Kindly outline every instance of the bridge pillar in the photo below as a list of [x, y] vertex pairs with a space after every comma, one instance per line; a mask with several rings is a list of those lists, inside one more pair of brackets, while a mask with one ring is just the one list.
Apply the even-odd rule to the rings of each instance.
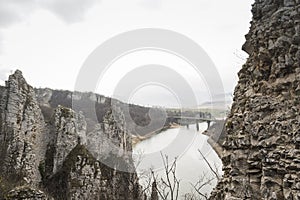
[[209, 130], [210, 126], [211, 121], [207, 121], [208, 126], [207, 130], [208, 128]]

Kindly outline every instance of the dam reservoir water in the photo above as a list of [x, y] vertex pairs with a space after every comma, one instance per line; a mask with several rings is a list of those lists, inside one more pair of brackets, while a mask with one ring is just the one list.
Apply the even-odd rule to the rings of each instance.
[[[182, 126], [178, 128], [169, 129], [140, 142], [134, 147], [133, 152], [135, 155], [135, 165], [142, 185], [145, 184], [146, 178], [144, 177], [150, 177], [149, 172], [151, 168], [159, 177], [165, 177], [162, 159], [161, 155], [167, 155], [170, 164], [177, 156], [177, 164], [176, 175], [179, 180], [180, 178], [180, 190], [179, 188], [180, 200], [185, 193], [196, 193], [191, 185], [194, 184], [205, 175], [208, 178], [215, 177], [209, 167], [200, 154], [199, 149], [201, 152], [209, 162], [214, 169], [215, 167], [221, 176], [222, 172], [222, 162], [216, 153], [207, 141], [208, 137], [201, 133], [207, 129], [207, 123], [200, 123], [199, 126], [200, 130], [196, 132], [196, 125], [190, 125], [189, 128]], [[216, 185], [217, 181], [216, 179], [209, 185], [203, 187], [201, 191], [209, 194]], [[183, 142], [184, 146], [180, 146]], [[176, 139], [178, 144], [175, 143]]]

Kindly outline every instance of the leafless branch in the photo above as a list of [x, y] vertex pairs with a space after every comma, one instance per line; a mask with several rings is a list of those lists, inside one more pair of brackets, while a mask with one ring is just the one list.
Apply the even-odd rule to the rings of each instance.
[[198, 194], [205, 199], [208, 199], [209, 197], [209, 196], [201, 191], [202, 188], [206, 186], [211, 184], [213, 180], [217, 179], [214, 177], [207, 177], [204, 175], [203, 175], [196, 184], [189, 183], [191, 184], [191, 185], [197, 193]]
[[210, 169], [213, 174], [214, 174], [218, 181], [219, 179], [220, 181], [220, 176], [217, 171], [217, 167], [216, 169], [213, 169], [213, 168], [209, 162], [205, 157], [200, 150], [198, 150], [200, 154]]
[[164, 200], [168, 199], [172, 200], [176, 200], [179, 198], [179, 194], [180, 180], [177, 178], [176, 173], [177, 162], [177, 158], [175, 158], [173, 162], [170, 165], [168, 156], [166, 155], [164, 156], [161, 152], [161, 155], [163, 163], [164, 171], [164, 176], [166, 177], [161, 177], [158, 182], [158, 180], [153, 171], [152, 172], [152, 176], [154, 181], [158, 184], [157, 187], [157, 192], [162, 199]]

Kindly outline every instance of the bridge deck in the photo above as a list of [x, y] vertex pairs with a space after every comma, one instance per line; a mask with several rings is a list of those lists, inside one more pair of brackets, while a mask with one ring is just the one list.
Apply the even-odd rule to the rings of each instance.
[[216, 119], [214, 118], [205, 118], [195, 117], [191, 117], [177, 116], [168, 116], [168, 118], [183, 119], [197, 120], [204, 121], [216, 121]]

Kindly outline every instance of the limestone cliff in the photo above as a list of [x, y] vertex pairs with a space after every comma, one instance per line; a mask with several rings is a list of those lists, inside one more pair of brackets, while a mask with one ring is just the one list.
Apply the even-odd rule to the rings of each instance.
[[[42, 200], [89, 199], [114, 200], [141, 199], [140, 188], [137, 177], [134, 171], [131, 155], [119, 154], [113, 158], [108, 155], [106, 159], [113, 160], [113, 165], [105, 165], [97, 159], [105, 151], [110, 153], [110, 146], [102, 147], [96, 156], [97, 145], [104, 144], [102, 138], [112, 138], [115, 145], [125, 152], [131, 149], [131, 139], [129, 134], [125, 129], [121, 131], [109, 110], [100, 114], [106, 117], [100, 124], [97, 120], [89, 123], [95, 126], [88, 129], [86, 118], [83, 112], [77, 112], [56, 102], [49, 102], [54, 92], [52, 90], [36, 95], [35, 91], [24, 79], [21, 72], [17, 70], [9, 79], [4, 87], [0, 87], [0, 199], [38, 199]], [[131, 169], [131, 173], [117, 171], [116, 165], [121, 164]], [[52, 106], [57, 103], [56, 108]]]
[[226, 126], [227, 134], [223, 145], [225, 154], [222, 159], [224, 166], [224, 176], [214, 191], [210, 199], [225, 199], [229, 200], [240, 199], [279, 199], [300, 199], [300, 114], [300, 45], [300, 9], [299, 0], [256, 0], [252, 10], [253, 16], [250, 31], [246, 36], [246, 42], [242, 48], [249, 54], [248, 60], [239, 73], [239, 81], [234, 94], [234, 102]]
[[20, 71], [16, 71], [15, 74], [11, 75], [6, 83], [6, 87], [1, 90], [0, 109], [0, 169], [1, 173], [0, 176], [2, 184], [9, 180], [10, 184], [13, 185], [20, 183], [36, 186], [39, 182], [41, 178], [38, 168], [39, 163], [43, 158], [43, 152], [45, 152], [41, 141], [43, 136], [44, 120], [35, 97], [35, 94], [33, 88], [27, 84]]

